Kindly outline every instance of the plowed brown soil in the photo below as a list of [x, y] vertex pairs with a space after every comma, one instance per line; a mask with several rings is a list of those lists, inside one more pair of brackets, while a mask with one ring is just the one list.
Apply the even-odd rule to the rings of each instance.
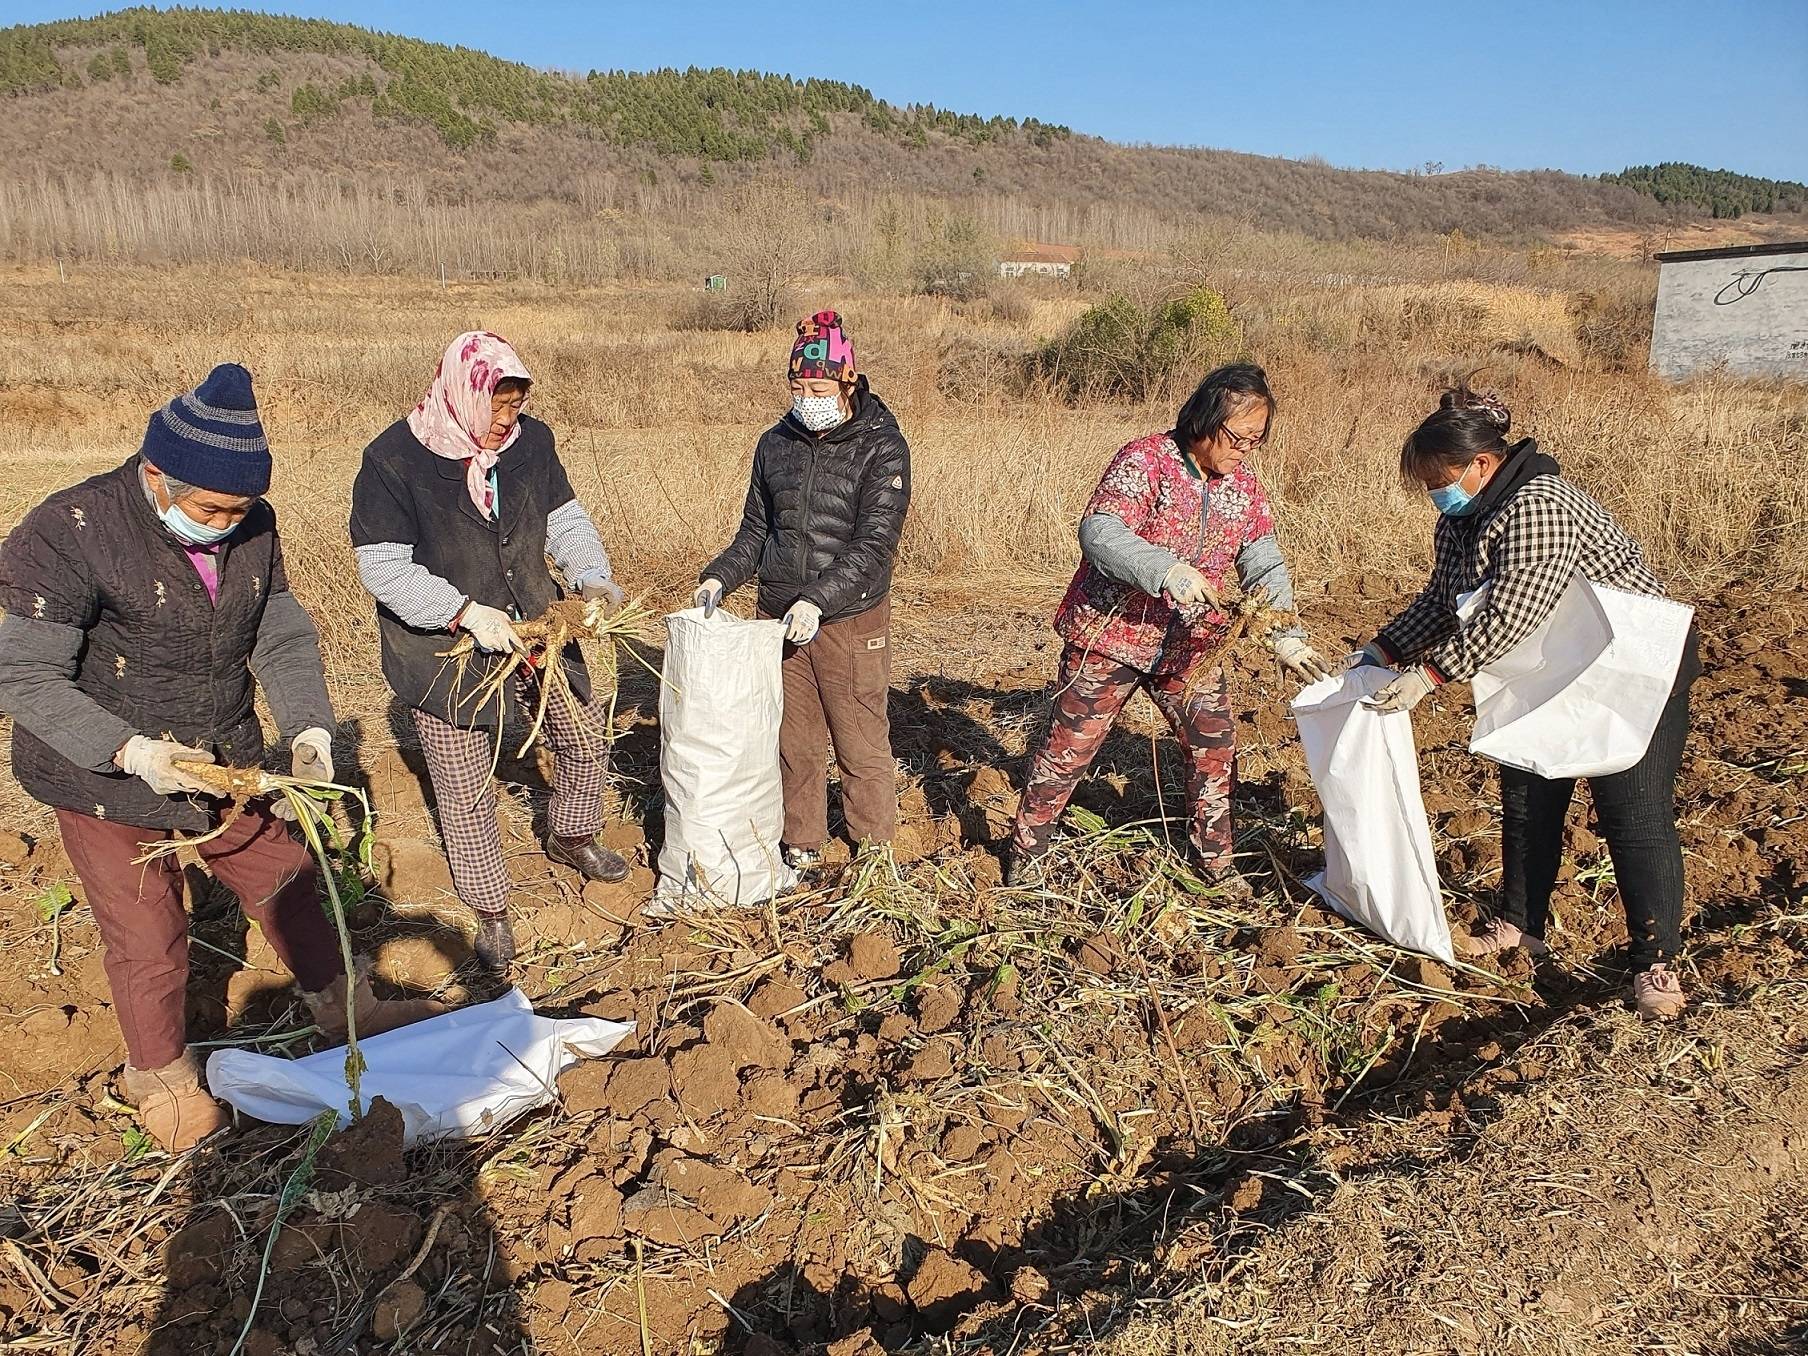
[[[1261, 901], [1234, 912], [1201, 892], [1162, 844], [1181, 840], [1178, 756], [1139, 699], [1076, 801], [1108, 826], [1072, 842], [1045, 892], [1003, 892], [996, 858], [1056, 653], [1040, 598], [1016, 611], [903, 596], [892, 716], [907, 780], [898, 864], [858, 858], [767, 913], [643, 920], [651, 850], [631, 828], [610, 831], [638, 868], [624, 886], [580, 888], [536, 853], [531, 816], [544, 791], [534, 766], [503, 765], [522, 788], [504, 813], [525, 961], [519, 982], [541, 1010], [634, 1020], [633, 1044], [565, 1075], [559, 1104], [477, 1142], [401, 1152], [398, 1118], [382, 1106], [331, 1142], [262, 1265], [279, 1193], [300, 1158], [298, 1131], [249, 1125], [178, 1162], [142, 1149], [110, 1089], [121, 1059], [92, 919], [78, 901], [62, 915], [54, 974], [46, 891], [74, 877], [39, 824], [0, 842], [0, 995], [11, 1037], [0, 1044], [0, 1332], [15, 1351], [227, 1353], [247, 1324], [249, 1352], [653, 1352], [953, 1349], [1452, 1350], [1625, 1350], [1648, 1315], [1676, 1350], [1777, 1351], [1808, 1317], [1800, 1236], [1778, 1203], [1803, 1199], [1799, 1073], [1808, 936], [1808, 602], [1711, 599], [1680, 811], [1689, 858], [1692, 1016], [1663, 1033], [1641, 1028], [1623, 1007], [1616, 949], [1625, 937], [1607, 855], [1577, 806], [1558, 900], [1557, 959], [1536, 967], [1521, 954], [1457, 970], [1391, 951], [1314, 907], [1296, 879], [1316, 862], [1315, 804], [1271, 660], [1238, 654], [1241, 848]], [[389, 906], [367, 910], [356, 939], [384, 984], [463, 998], [492, 994], [471, 968], [408, 749], [361, 750], [385, 837], [377, 874]], [[1489, 767], [1466, 754], [1466, 697], [1452, 690], [1415, 714], [1428, 806], [1455, 925], [1469, 924], [1499, 882], [1498, 798]], [[196, 876], [195, 1039], [283, 1039], [305, 1022], [277, 962], [222, 895]], [[1366, 636], [1399, 599], [1391, 581], [1360, 580], [1304, 610], [1327, 654]], [[656, 736], [643, 718], [619, 746], [624, 811], [658, 825]], [[625, 665], [623, 706], [654, 709], [650, 680]]]

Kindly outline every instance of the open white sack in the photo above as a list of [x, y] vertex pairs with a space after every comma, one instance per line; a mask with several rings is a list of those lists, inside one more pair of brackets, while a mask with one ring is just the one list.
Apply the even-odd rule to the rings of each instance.
[[1309, 771], [1324, 807], [1325, 871], [1306, 882], [1338, 913], [1399, 946], [1451, 963], [1454, 958], [1418, 776], [1417, 753], [1408, 712], [1381, 714], [1362, 705], [1362, 700], [1398, 676], [1393, 670], [1366, 665], [1307, 686], [1292, 702]]
[[[1597, 585], [1577, 571], [1556, 606], [1536, 631], [1471, 680], [1476, 716], [1470, 744], [1471, 752], [1551, 779], [1607, 775], [1630, 768], [1644, 756], [1671, 692], [1694, 611], [1676, 601]], [[1481, 606], [1486, 586], [1460, 600], [1458, 617], [1466, 621]]]
[[[596, 1018], [551, 1019], [538, 1016], [518, 988], [496, 1000], [451, 1011], [394, 1031], [359, 1040], [366, 1067], [359, 1084], [364, 1106], [379, 1096], [396, 1106], [403, 1116], [405, 1141], [485, 1133], [554, 1098], [557, 1074], [580, 1058], [604, 1056], [633, 1031], [633, 1025]], [[240, 1111], [265, 1122], [301, 1125], [327, 1109], [338, 1110], [342, 1124], [350, 1120], [344, 1046], [293, 1061], [234, 1048], [216, 1050], [207, 1058], [206, 1077], [209, 1091]]]
[[796, 875], [782, 861], [783, 793], [778, 744], [783, 705], [783, 622], [743, 620], [719, 609], [709, 618], [695, 608], [669, 615], [660, 704], [661, 770], [666, 810], [656, 898], [670, 902], [688, 895], [710, 898], [733, 907], [755, 906], [796, 883]]

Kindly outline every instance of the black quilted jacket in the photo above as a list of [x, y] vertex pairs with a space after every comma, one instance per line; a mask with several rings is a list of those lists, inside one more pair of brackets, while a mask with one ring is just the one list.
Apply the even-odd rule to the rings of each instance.
[[910, 497], [909, 449], [893, 415], [861, 376], [855, 389], [853, 418], [818, 437], [788, 414], [757, 442], [742, 522], [731, 544], [698, 577], [718, 579], [728, 593], [757, 575], [759, 610], [778, 617], [800, 598], [817, 604], [825, 623], [859, 615], [886, 598]]

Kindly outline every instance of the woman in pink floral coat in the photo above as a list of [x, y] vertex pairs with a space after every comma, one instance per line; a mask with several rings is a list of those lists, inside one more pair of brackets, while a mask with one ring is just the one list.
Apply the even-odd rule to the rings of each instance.
[[[1234, 778], [1234, 729], [1223, 668], [1212, 661], [1232, 621], [1225, 609], [1228, 594], [1264, 589], [1271, 607], [1292, 610], [1292, 582], [1275, 537], [1269, 499], [1245, 460], [1266, 438], [1276, 404], [1260, 366], [1235, 363], [1212, 371], [1180, 411], [1175, 430], [1134, 440], [1115, 454], [1089, 504], [1078, 530], [1083, 560], [1055, 617], [1054, 628], [1065, 642], [1048, 727], [1033, 755], [1011, 846], [1007, 879], [1016, 884], [1032, 878], [1052, 843], [1059, 818], [1124, 705], [1139, 687], [1145, 689], [1174, 729], [1187, 759], [1191, 849], [1197, 867], [1230, 897], [1250, 893], [1233, 862], [1231, 801]], [[1328, 668], [1297, 628], [1272, 638], [1281, 664], [1308, 682], [1328, 675]]]

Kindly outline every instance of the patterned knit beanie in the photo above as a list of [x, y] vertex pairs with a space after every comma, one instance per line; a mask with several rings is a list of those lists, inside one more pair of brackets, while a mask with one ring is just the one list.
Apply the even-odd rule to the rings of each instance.
[[195, 390], [178, 396], [151, 416], [142, 448], [144, 458], [167, 475], [196, 487], [224, 494], [258, 497], [269, 489], [273, 459], [259, 418], [250, 373], [241, 365], [228, 363], [217, 366]]
[[857, 378], [855, 355], [837, 311], [821, 311], [797, 324], [797, 335], [789, 360], [789, 377], [793, 379], [831, 379], [850, 384]]

